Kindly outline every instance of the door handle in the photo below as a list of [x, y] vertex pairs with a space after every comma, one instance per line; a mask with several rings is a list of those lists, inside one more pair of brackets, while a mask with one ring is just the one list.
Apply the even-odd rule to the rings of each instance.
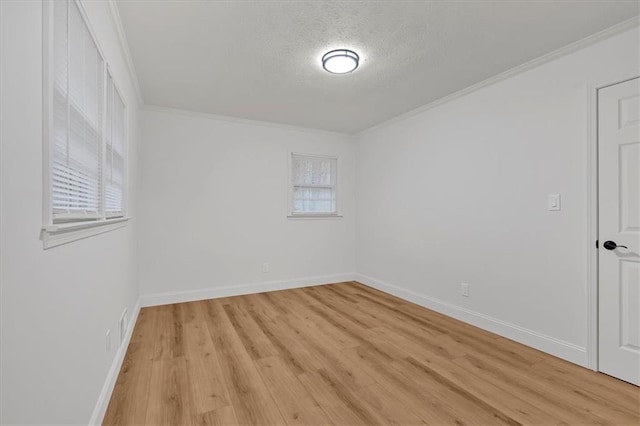
[[606, 241], [603, 245], [604, 248], [608, 250], [614, 250], [617, 248], [623, 248], [628, 249], [628, 247], [623, 245], [618, 245], [613, 241]]

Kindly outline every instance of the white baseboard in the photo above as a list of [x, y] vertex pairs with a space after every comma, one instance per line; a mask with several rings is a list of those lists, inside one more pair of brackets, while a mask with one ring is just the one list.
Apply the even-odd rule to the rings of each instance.
[[113, 391], [123, 362], [126, 354], [141, 307], [140, 299], [138, 299], [128, 324], [125, 336], [118, 349], [111, 366], [90, 419], [89, 425], [101, 425], [103, 421]]
[[305, 287], [309, 286], [342, 282], [353, 280], [356, 275], [354, 272], [347, 274], [340, 274], [308, 277], [290, 280], [276, 281], [270, 281], [237, 285], [182, 291], [178, 291], [150, 294], [143, 294], [140, 298], [142, 307], [153, 306], [218, 298], [280, 290]]
[[390, 284], [362, 274], [356, 274], [356, 281], [389, 294], [396, 296], [432, 310], [454, 318], [499, 335], [587, 368], [587, 353], [585, 348], [576, 345], [532, 330], [491, 317], [487, 315], [464, 308]]

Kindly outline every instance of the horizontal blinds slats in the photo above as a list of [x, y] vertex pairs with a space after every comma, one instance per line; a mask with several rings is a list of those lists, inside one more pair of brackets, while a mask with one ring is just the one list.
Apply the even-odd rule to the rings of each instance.
[[334, 185], [330, 185], [314, 184], [316, 185], [310, 184], [306, 184], [302, 185], [298, 184], [294, 184], [294, 188], [332, 188], [336, 186]]
[[[68, 57], [68, 25], [68, 7], [66, 2], [54, 2], [53, 9], [53, 18], [54, 22], [53, 35], [53, 76], [54, 86], [62, 88], [62, 92], [66, 92], [68, 81], [67, 77], [68, 67], [67, 61]], [[57, 111], [54, 107], [54, 113]]]
[[335, 203], [336, 205], [335, 191], [331, 188], [312, 188], [296, 187], [293, 194], [294, 200], [294, 212], [316, 212], [320, 213], [335, 212]]
[[106, 155], [105, 164], [106, 170], [105, 201], [105, 209], [108, 217], [114, 217], [122, 214], [124, 210], [124, 166], [125, 110], [124, 103], [121, 98], [114, 85], [111, 76], [108, 74], [107, 83], [107, 115], [106, 146]]
[[102, 134], [104, 79], [104, 62], [75, 1], [65, 2], [57, 1], [53, 3], [54, 15], [54, 54], [52, 146], [52, 164], [51, 171], [52, 193], [52, 207], [55, 221], [73, 218], [98, 218], [102, 208], [101, 192], [102, 172]]

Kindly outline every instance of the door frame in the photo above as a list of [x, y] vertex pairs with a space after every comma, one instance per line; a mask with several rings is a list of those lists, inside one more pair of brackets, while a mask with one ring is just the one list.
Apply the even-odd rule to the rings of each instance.
[[587, 277], [586, 307], [587, 311], [587, 328], [586, 367], [599, 372], [598, 355], [599, 350], [598, 345], [599, 306], [598, 293], [599, 288], [598, 275], [599, 252], [595, 244], [598, 239], [598, 154], [598, 99], [599, 90], [635, 79], [640, 77], [639, 75], [612, 82], [608, 82], [600, 84], [590, 84], [587, 89], [588, 119], [587, 140], [588, 144], [587, 155]]

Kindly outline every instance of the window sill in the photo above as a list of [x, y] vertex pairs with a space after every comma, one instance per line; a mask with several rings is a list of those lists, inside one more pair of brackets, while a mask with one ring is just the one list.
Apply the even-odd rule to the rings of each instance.
[[79, 222], [49, 225], [43, 226], [42, 231], [42, 238], [44, 249], [50, 248], [118, 229], [126, 226], [130, 217], [120, 217], [111, 219], [87, 222]]
[[294, 215], [288, 215], [286, 219], [293, 220], [320, 220], [327, 219], [332, 220], [341, 219], [344, 217], [339, 214], [298, 214]]

